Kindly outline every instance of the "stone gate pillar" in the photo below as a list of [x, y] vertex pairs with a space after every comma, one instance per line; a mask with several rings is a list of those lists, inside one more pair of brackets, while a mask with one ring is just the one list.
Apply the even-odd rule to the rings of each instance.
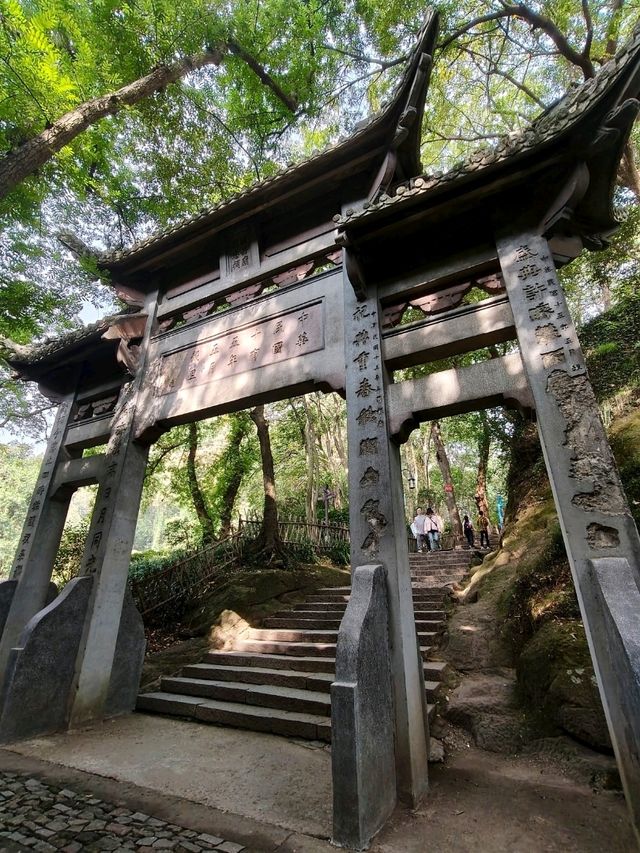
[[[155, 320], [157, 300], [155, 295], [146, 302], [147, 321], [145, 332], [138, 356], [135, 375], [129, 385], [124, 387], [112, 421], [111, 433], [105, 453], [104, 473], [99, 486], [82, 562], [81, 575], [93, 580], [84, 626], [80, 641], [72, 690], [70, 724], [73, 728], [104, 716], [110, 689], [112, 670], [127, 587], [127, 578], [149, 449], [148, 444], [139, 444], [134, 439], [136, 422], [141, 416], [147, 383], [147, 362], [149, 343]], [[138, 667], [137, 652], [134, 642], [132, 666]]]
[[386, 398], [388, 379], [381, 355], [379, 309], [376, 289], [372, 285], [364, 298], [357, 298], [345, 270], [345, 306], [344, 313], [349, 472], [351, 559], [352, 570], [359, 566], [382, 562], [387, 574], [390, 620], [389, 629], [395, 714], [397, 794], [402, 801], [415, 806], [427, 788], [427, 755], [428, 735], [423, 668], [417, 644], [409, 565], [399, 448], [389, 441]]
[[627, 799], [636, 831], [640, 825], [640, 539], [631, 515], [585, 367], [585, 362], [547, 241], [535, 233], [522, 233], [499, 238], [496, 245], [515, 322], [522, 360], [535, 403], [540, 438], [601, 695]]
[[8, 587], [0, 602], [0, 680], [5, 671], [10, 652], [17, 642], [21, 632], [30, 619], [43, 608], [50, 594], [50, 580], [65, 522], [71, 495], [67, 490], [54, 494], [54, 476], [58, 465], [70, 458], [63, 446], [66, 431], [70, 418], [74, 397], [73, 393], [63, 399], [58, 408], [53, 428], [29, 505], [13, 563], [9, 581], [2, 585]]
[[[30, 584], [24, 583], [25, 594], [19, 597], [19, 585], [3, 642], [5, 663], [0, 701], [0, 743], [54, 731], [106, 716], [134, 709], [144, 650], [143, 624], [127, 586], [127, 575], [145, 470], [148, 448], [134, 441], [137, 414], [144, 408], [143, 396], [152, 392], [146, 380], [146, 360], [156, 303], [155, 295], [147, 304], [146, 330], [140, 348], [128, 350], [128, 367], [134, 378], [123, 386], [109, 427], [110, 434], [105, 453], [86, 459], [67, 459], [63, 446], [70, 405], [69, 399], [61, 407], [34, 500], [39, 496], [46, 497], [43, 519], [55, 518], [55, 529], [42, 527], [43, 556], [34, 551], [40, 540], [31, 536], [23, 542], [32, 546], [31, 563], [25, 563], [24, 578], [33, 578]], [[58, 508], [55, 498], [69, 495], [75, 487], [86, 482], [98, 482], [98, 491], [80, 572], [50, 604], [46, 605], [46, 586], [64, 522], [67, 496]], [[29, 515], [24, 529], [29, 533], [32, 519]]]

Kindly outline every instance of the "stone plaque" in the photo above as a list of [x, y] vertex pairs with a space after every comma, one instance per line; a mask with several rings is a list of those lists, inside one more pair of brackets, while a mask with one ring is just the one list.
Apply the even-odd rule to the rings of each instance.
[[324, 313], [323, 300], [303, 305], [251, 325], [242, 326], [230, 331], [201, 340], [194, 344], [163, 356], [157, 394], [162, 395], [173, 393], [186, 387], [204, 384], [240, 373], [301, 356], [324, 348]]

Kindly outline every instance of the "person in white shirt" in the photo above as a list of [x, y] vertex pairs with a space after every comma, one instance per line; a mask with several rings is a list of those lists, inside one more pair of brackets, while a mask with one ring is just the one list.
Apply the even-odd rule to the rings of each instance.
[[432, 508], [427, 509], [425, 524], [425, 532], [428, 536], [430, 549], [433, 551], [439, 550], [440, 527], [438, 523], [439, 516], [435, 514]]
[[424, 514], [422, 508], [417, 507], [416, 512], [417, 513], [412, 526], [415, 532], [417, 543], [417, 550], [421, 551], [428, 547], [428, 541], [425, 529], [426, 516]]

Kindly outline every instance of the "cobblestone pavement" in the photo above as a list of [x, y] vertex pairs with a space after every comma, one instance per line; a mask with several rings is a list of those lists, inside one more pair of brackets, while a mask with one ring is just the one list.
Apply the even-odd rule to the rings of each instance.
[[40, 781], [25, 775], [0, 771], [0, 853], [27, 850], [78, 853], [82, 851], [136, 851], [140, 853], [156, 853], [160, 851], [174, 851], [178, 853], [200, 853], [204, 851], [217, 851], [221, 853], [238, 853], [245, 849], [242, 845], [219, 837], [186, 829], [143, 813], [117, 807], [94, 796]]

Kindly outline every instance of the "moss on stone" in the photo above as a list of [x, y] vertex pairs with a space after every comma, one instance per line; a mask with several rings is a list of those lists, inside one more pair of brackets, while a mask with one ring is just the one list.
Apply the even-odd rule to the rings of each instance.
[[554, 724], [579, 740], [586, 742], [599, 749], [609, 749], [611, 745], [584, 630], [581, 622], [576, 619], [563, 620], [555, 619], [544, 623], [522, 648], [517, 664], [517, 679], [519, 696], [526, 706], [536, 709], [550, 723]]
[[311, 565], [302, 570], [269, 569], [234, 572], [205, 596], [185, 614], [182, 623], [188, 631], [199, 634], [207, 632], [223, 610], [235, 611], [256, 627], [261, 620], [274, 611], [284, 609], [291, 600], [301, 600], [317, 588], [350, 585], [350, 573], [346, 570], [319, 565]]

